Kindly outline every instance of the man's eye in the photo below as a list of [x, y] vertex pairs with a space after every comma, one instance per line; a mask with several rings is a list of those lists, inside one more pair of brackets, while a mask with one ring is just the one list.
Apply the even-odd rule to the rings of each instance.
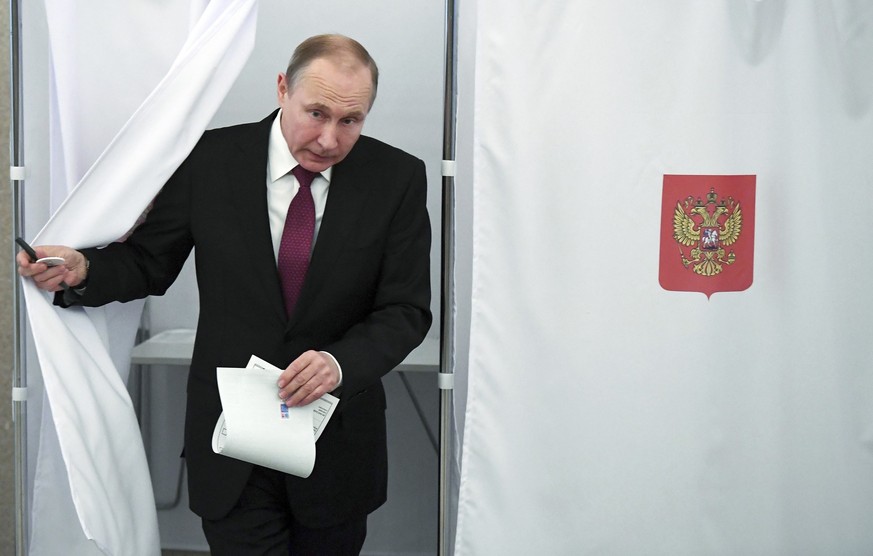
[[343, 120], [343, 123], [346, 125], [351, 125], [355, 124], [357, 120], [354, 118], [347, 118]]
[[318, 118], [319, 120], [322, 116], [322, 114], [320, 111], [314, 110], [312, 111], [310, 111], [310, 115], [314, 118]]

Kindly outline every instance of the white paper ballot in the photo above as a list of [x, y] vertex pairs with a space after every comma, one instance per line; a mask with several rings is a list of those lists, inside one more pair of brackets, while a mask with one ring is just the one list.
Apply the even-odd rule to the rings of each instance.
[[215, 426], [212, 443], [214, 452], [305, 478], [311, 473], [315, 460], [315, 442], [329, 421], [339, 400], [330, 394], [304, 407], [287, 407], [277, 396], [278, 391], [276, 383], [282, 370], [253, 355], [246, 368], [217, 368], [217, 379], [223, 411]]

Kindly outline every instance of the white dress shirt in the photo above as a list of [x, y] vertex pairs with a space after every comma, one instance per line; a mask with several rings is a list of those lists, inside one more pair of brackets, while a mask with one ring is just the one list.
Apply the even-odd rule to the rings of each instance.
[[[280, 122], [282, 111], [280, 110], [273, 123], [269, 137], [267, 179], [267, 198], [270, 228], [273, 242], [274, 257], [278, 260], [278, 254], [289, 205], [299, 189], [299, 183], [290, 171], [299, 164], [293, 157], [281, 131]], [[317, 176], [310, 186], [315, 208], [315, 232], [312, 245], [316, 242], [327, 200], [332, 168], [328, 168]]]

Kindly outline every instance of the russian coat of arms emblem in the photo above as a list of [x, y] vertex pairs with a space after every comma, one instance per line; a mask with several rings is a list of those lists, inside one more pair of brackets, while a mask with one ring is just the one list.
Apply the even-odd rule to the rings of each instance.
[[665, 289], [675, 291], [698, 291], [710, 296], [717, 291], [743, 291], [752, 284], [754, 222], [755, 176], [715, 176], [665, 175], [662, 205], [660, 283]]

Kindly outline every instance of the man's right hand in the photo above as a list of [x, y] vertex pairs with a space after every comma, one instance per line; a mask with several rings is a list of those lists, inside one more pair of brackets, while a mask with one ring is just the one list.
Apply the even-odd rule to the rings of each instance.
[[86, 257], [80, 252], [67, 246], [38, 246], [33, 249], [39, 258], [50, 257], [60, 257], [64, 259], [64, 264], [52, 267], [42, 263], [31, 262], [28, 256], [24, 251], [20, 251], [16, 257], [19, 275], [32, 278], [37, 287], [45, 291], [54, 292], [62, 289], [62, 283], [70, 287], [76, 287], [86, 279], [88, 271]]

